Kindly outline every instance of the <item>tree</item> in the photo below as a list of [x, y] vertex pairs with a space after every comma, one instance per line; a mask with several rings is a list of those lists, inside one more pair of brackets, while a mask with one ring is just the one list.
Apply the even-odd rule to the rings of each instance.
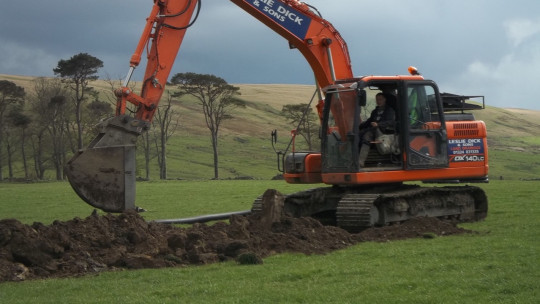
[[235, 96], [240, 95], [239, 88], [228, 84], [224, 79], [216, 76], [207, 74], [185, 73], [178, 73], [172, 77], [171, 82], [173, 84], [178, 85], [179, 93], [174, 96], [190, 95], [196, 98], [202, 107], [205, 120], [207, 126], [210, 131], [214, 157], [214, 178], [219, 179], [218, 164], [218, 138], [220, 127], [223, 121], [234, 117], [230, 114], [238, 107], [245, 107], [245, 104]]
[[[26, 131], [31, 122], [30, 117], [24, 113], [23, 106], [19, 105], [12, 108], [9, 114], [8, 119], [10, 125], [17, 129], [18, 128], [21, 132], [19, 137], [20, 141], [21, 155], [25, 175], [25, 179], [29, 179], [29, 171], [27, 162], [26, 149], [26, 140], [27, 136]], [[10, 180], [13, 176], [11, 165], [11, 156], [9, 156], [10, 161], [9, 164]], [[8, 146], [8, 154], [12, 153], [11, 152]]]
[[3, 157], [2, 153], [4, 148], [4, 138], [8, 129], [7, 126], [6, 117], [11, 107], [17, 103], [22, 104], [24, 100], [25, 94], [24, 88], [18, 86], [14, 83], [10, 81], [4, 80], [0, 80], [0, 181], [4, 180], [3, 179]]
[[71, 148], [70, 137], [70, 121], [73, 121], [73, 105], [67, 101], [69, 93], [59, 79], [36, 78], [34, 82], [34, 95], [29, 100], [29, 111], [32, 121], [30, 138], [33, 151], [34, 166], [36, 175], [38, 179], [43, 179], [45, 171], [51, 161], [56, 171], [56, 178], [60, 180], [63, 179], [63, 168], [66, 162], [66, 157], [67, 151]]
[[153, 122], [154, 126], [153, 130], [157, 129], [155, 140], [157, 154], [158, 156], [158, 162], [160, 170], [160, 179], [167, 179], [167, 170], [166, 145], [169, 139], [172, 135], [177, 127], [179, 123], [178, 118], [173, 122], [173, 118], [175, 113], [172, 107], [172, 96], [168, 94], [167, 103], [163, 106], [158, 107]]
[[318, 118], [311, 107], [307, 104], [289, 104], [283, 106], [282, 111], [283, 116], [289, 120], [289, 122], [295, 126], [296, 134], [302, 136], [307, 144], [309, 150], [314, 150], [315, 143], [317, 138], [318, 130]]
[[50, 98], [48, 105], [48, 113], [52, 123], [47, 127], [51, 137], [53, 149], [52, 156], [53, 163], [56, 171], [56, 180], [63, 180], [63, 168], [66, 161], [66, 136], [67, 124], [65, 107], [66, 101], [66, 97], [62, 95], [58, 95]]
[[15, 150], [16, 142], [16, 137], [13, 133], [13, 125], [11, 124], [9, 114], [7, 116], [7, 123], [5, 123], [2, 129], [4, 140], [4, 142], [7, 154], [8, 176], [9, 180], [12, 181], [14, 177], [13, 165], [14, 159]]
[[139, 140], [140, 145], [137, 146], [142, 146], [142, 150], [144, 155], [145, 163], [145, 180], [149, 180], [150, 178], [150, 162], [155, 156], [151, 155], [152, 151], [153, 151], [150, 138], [150, 132], [143, 132], [141, 137]]
[[75, 116], [77, 127], [78, 139], [77, 143], [78, 149], [82, 149], [83, 145], [82, 103], [86, 100], [86, 94], [93, 89], [88, 86], [89, 82], [98, 79], [97, 73], [99, 68], [103, 67], [103, 63], [101, 60], [86, 53], [80, 53], [73, 56], [68, 60], [60, 60], [56, 68], [53, 69], [54, 73], [64, 79], [68, 83], [70, 88], [74, 91]]
[[99, 100], [98, 94], [92, 94], [94, 99], [85, 106], [84, 109], [85, 116], [83, 120], [83, 124], [87, 130], [86, 135], [94, 138], [99, 132], [99, 128], [96, 128], [99, 122], [109, 117], [114, 113], [111, 104], [108, 102]]

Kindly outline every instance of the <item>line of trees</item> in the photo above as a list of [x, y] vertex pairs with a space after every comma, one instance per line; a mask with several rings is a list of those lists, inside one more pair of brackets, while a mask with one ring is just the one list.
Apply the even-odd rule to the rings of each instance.
[[[98, 130], [94, 128], [99, 121], [112, 115], [115, 100], [113, 92], [115, 85], [108, 79], [111, 89], [110, 96], [99, 94], [89, 83], [98, 79], [97, 72], [103, 65], [102, 61], [86, 53], [80, 53], [67, 60], [60, 60], [54, 71], [56, 78], [36, 78], [28, 91], [8, 80], [0, 80], [0, 181], [21, 178], [28, 180], [41, 180], [51, 175], [46, 175], [46, 170], [52, 170], [56, 180], [65, 180], [63, 169], [70, 157], [96, 136]], [[139, 152], [144, 155], [144, 178], [150, 179], [151, 163], [155, 158], [159, 167], [159, 179], [167, 179], [167, 142], [180, 124], [180, 115], [172, 108], [173, 98], [193, 97], [199, 102], [208, 129], [213, 150], [214, 168], [214, 178], [219, 179], [219, 155], [218, 146], [219, 132], [223, 122], [233, 118], [233, 111], [239, 107], [245, 107], [245, 103], [236, 97], [240, 95], [239, 88], [229, 84], [223, 79], [213, 75], [190, 73], [178, 73], [172, 77], [170, 85], [176, 86], [176, 92], [166, 94], [155, 114], [151, 131], [146, 133], [140, 139]], [[299, 105], [286, 105], [282, 110], [283, 116], [296, 126], [297, 134], [304, 138], [310, 150], [316, 140], [317, 126], [315, 114], [311, 111], [304, 113], [306, 104]], [[15, 164], [19, 172], [21, 163], [24, 176], [15, 176]]]
[[[86, 145], [98, 133], [94, 128], [99, 121], [111, 116], [113, 112], [112, 105], [115, 100], [99, 94], [89, 83], [98, 79], [97, 72], [103, 65], [102, 61], [86, 53], [80, 53], [66, 60], [60, 60], [54, 71], [56, 78], [36, 78], [28, 90], [8, 80], [0, 80], [0, 181], [22, 178], [29, 180], [45, 180], [47, 170], [53, 170], [56, 180], [65, 180], [63, 168], [71, 156]], [[232, 118], [231, 111], [244, 104], [234, 96], [239, 95], [239, 88], [228, 84], [222, 79], [213, 75], [204, 75], [193, 73], [181, 73], [174, 76], [171, 84], [177, 86], [178, 92], [174, 94], [167, 92], [166, 99], [158, 108], [154, 117], [152, 129], [141, 138], [139, 151], [144, 155], [144, 175], [148, 180], [152, 160], [156, 159], [159, 166], [159, 179], [167, 179], [167, 142], [179, 125], [180, 114], [174, 111], [172, 104], [175, 97], [180, 98], [186, 95], [190, 95], [198, 99], [205, 117], [214, 151], [214, 178], [218, 179], [218, 142], [219, 128], [223, 121]], [[15, 167], [22, 164], [24, 176], [15, 176]], [[109, 80], [109, 84], [114, 88], [113, 82]], [[110, 100], [106, 101], [99, 99], [104, 97]]]
[[[96, 73], [102, 65], [102, 61], [85, 53], [80, 53], [67, 60], [60, 60], [54, 71], [58, 78], [36, 78], [30, 87], [26, 89], [8, 80], [0, 80], [0, 181], [7, 179], [12, 180], [16, 178], [33, 179], [44, 179], [46, 170], [54, 170], [56, 179], [64, 180], [63, 168], [69, 157], [83, 146], [83, 141], [95, 134], [92, 128], [99, 119], [104, 118], [112, 112], [111, 104], [99, 99], [99, 94], [89, 85], [90, 81], [97, 79]], [[22, 164], [24, 176], [15, 176], [15, 164]]]

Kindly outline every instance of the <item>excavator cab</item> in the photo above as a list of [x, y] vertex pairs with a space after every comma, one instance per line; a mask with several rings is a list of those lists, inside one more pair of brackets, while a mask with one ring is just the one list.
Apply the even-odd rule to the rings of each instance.
[[[323, 113], [323, 132], [321, 152], [323, 173], [346, 173], [368, 171], [383, 171], [442, 168], [449, 167], [447, 143], [448, 139], [441, 100], [436, 83], [417, 76], [393, 76], [391, 77], [365, 77], [351, 83], [340, 83], [326, 89], [325, 107]], [[377, 92], [385, 95], [388, 107], [392, 107], [396, 115], [393, 127], [377, 129], [377, 137], [371, 144], [371, 149], [365, 167], [359, 168], [358, 157], [360, 143], [359, 126], [370, 114], [376, 106], [374, 100]]]
[[[426, 181], [433, 180], [487, 180], [487, 142], [484, 122], [446, 121], [446, 115], [441, 96], [435, 83], [420, 76], [368, 76], [338, 83], [325, 89], [326, 95], [322, 117], [321, 152], [294, 153], [294, 157], [287, 157], [285, 168], [293, 168], [284, 172], [285, 179], [291, 183], [321, 182], [336, 185], [355, 185], [398, 182], [418, 180]], [[371, 143], [371, 148], [364, 166], [359, 167], [360, 137], [359, 126], [369, 115], [375, 106], [374, 101], [376, 93], [383, 93], [387, 98], [387, 106], [392, 106], [396, 114], [394, 128], [378, 131], [378, 136]]]

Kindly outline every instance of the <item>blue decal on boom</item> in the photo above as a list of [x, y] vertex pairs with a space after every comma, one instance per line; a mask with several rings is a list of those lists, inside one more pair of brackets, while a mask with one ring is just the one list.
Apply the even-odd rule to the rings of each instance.
[[298, 11], [275, 0], [249, 0], [250, 4], [255, 8], [282, 26], [301, 40], [304, 40], [311, 22], [311, 18]]

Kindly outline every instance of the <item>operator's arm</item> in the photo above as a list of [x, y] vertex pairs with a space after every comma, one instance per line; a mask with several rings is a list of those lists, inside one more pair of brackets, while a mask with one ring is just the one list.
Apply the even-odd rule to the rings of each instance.
[[386, 130], [395, 128], [396, 121], [395, 118], [395, 112], [392, 107], [387, 106], [384, 111], [382, 116], [383, 116], [381, 120], [377, 124], [381, 131], [385, 131]]
[[372, 126], [372, 122], [375, 122], [376, 110], [375, 108], [371, 113], [369, 118], [361, 123], [359, 126], [359, 129], [362, 129], [367, 128]]

